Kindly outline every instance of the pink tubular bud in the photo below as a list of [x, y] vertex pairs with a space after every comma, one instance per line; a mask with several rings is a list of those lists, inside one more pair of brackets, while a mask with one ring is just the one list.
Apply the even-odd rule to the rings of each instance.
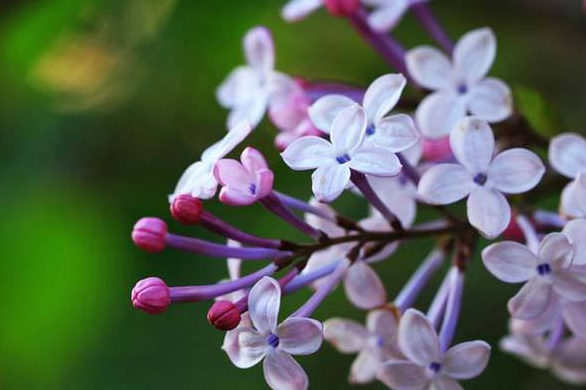
[[502, 235], [505, 239], [514, 241], [522, 243], [526, 240], [522, 230], [517, 221], [517, 213], [514, 209], [511, 214], [511, 218], [509, 224], [505, 230]]
[[170, 304], [170, 291], [167, 285], [162, 279], [155, 277], [149, 277], [138, 282], [132, 290], [131, 297], [132, 303], [134, 307], [150, 314], [157, 314], [165, 311]]
[[146, 217], [140, 219], [134, 226], [131, 236], [135, 244], [140, 248], [151, 253], [156, 253], [162, 251], [166, 245], [167, 226], [165, 222], [160, 219], [152, 217]]
[[435, 140], [425, 139], [423, 142], [423, 156], [425, 160], [434, 162], [445, 161], [453, 157], [453, 155], [450, 144], [449, 137], [445, 137]]
[[324, 0], [324, 4], [327, 10], [333, 15], [342, 17], [351, 15], [355, 13], [359, 10], [360, 6], [360, 0]]
[[225, 331], [231, 330], [237, 327], [241, 321], [241, 317], [238, 308], [231, 302], [226, 300], [222, 300], [214, 303], [208, 312], [207, 317], [208, 321], [217, 329]]
[[183, 194], [176, 197], [170, 205], [170, 211], [173, 217], [180, 223], [188, 225], [194, 225], [198, 223], [200, 219], [203, 208], [201, 200], [193, 197], [187, 194]]

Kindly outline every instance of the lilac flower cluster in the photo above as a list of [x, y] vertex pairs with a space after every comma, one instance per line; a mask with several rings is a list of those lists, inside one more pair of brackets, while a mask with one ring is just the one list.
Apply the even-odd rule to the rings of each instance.
[[[185, 171], [169, 198], [171, 215], [183, 225], [199, 225], [226, 240], [224, 244], [170, 233], [164, 220], [149, 217], [138, 220], [131, 235], [137, 246], [149, 252], [159, 252], [168, 247], [211, 257], [226, 258], [230, 279], [208, 285], [170, 287], [156, 276], [139, 281], [131, 292], [134, 307], [152, 314], [164, 312], [172, 303], [213, 301], [207, 317], [213, 326], [226, 332], [222, 348], [236, 367], [246, 369], [262, 362], [266, 382], [274, 390], [305, 390], [310, 380], [293, 356], [314, 354], [325, 340], [343, 354], [357, 354], [349, 375], [350, 382], [362, 384], [378, 380], [394, 390], [461, 389], [460, 381], [478, 377], [487, 366], [492, 347], [480, 340], [452, 345], [458, 324], [468, 265], [476, 251], [479, 235], [492, 240], [502, 235], [506, 241], [493, 243], [481, 251], [486, 270], [505, 283], [525, 283], [509, 302], [510, 334], [501, 341], [501, 348], [540, 368], [548, 368], [568, 383], [586, 384], [586, 140], [577, 134], [562, 134], [550, 140], [542, 138], [513, 107], [511, 90], [503, 81], [487, 75], [497, 53], [495, 33], [489, 28], [474, 29], [453, 43], [424, 0], [290, 0], [281, 12], [287, 21], [297, 21], [323, 5], [330, 13], [344, 18], [397, 72], [379, 76], [366, 89], [339, 82], [311, 81], [276, 71], [274, 43], [268, 30], [260, 26], [249, 30], [243, 41], [246, 65], [237, 67], [217, 89], [217, 100], [229, 111], [226, 134]], [[274, 141], [286, 166], [297, 171], [311, 170], [312, 198], [306, 202], [274, 190], [274, 174], [261, 152], [247, 145], [238, 160], [227, 158], [266, 116], [279, 131]], [[207, 211], [203, 202], [217, 196], [226, 206], [247, 206], [257, 203], [305, 236], [305, 242], [261, 237], [242, 230]], [[372, 265], [390, 258], [402, 242], [435, 237], [437, 244], [394, 298]], [[310, 316], [341, 283], [350, 304], [367, 312], [365, 326], [351, 319], [334, 318], [321, 322]], [[543, 185], [553, 188], [550, 179], [558, 173], [572, 180], [561, 192], [559, 212], [535, 208], [537, 197], [522, 196], [540, 184], [547, 170], [538, 153], [548, 154], [550, 171]], [[406, 13], [411, 13], [442, 48], [423, 46], [406, 51], [391, 33]], [[358, 221], [348, 218], [332, 205], [344, 191], [360, 197], [369, 205], [368, 214]], [[280, 299], [305, 287], [314, 293], [302, 306], [279, 321]], [[415, 307], [420, 292], [430, 287], [431, 277], [446, 267], [445, 276], [426, 312]], [[419, 206], [434, 209], [441, 215], [437, 220], [421, 221], [416, 217]], [[246, 274], [240, 269], [246, 261], [262, 261], [263, 267]], [[466, 218], [456, 209], [445, 206], [466, 199]], [[407, 87], [414, 98], [402, 97]]]

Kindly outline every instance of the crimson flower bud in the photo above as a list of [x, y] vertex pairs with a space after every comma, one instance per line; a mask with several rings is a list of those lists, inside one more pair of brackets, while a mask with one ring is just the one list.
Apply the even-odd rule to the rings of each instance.
[[336, 16], [340, 16], [342, 17], [351, 15], [355, 13], [359, 10], [360, 6], [360, 0], [324, 0], [324, 4], [327, 10], [332, 14]]
[[166, 310], [171, 303], [170, 296], [170, 291], [167, 285], [162, 279], [155, 277], [149, 277], [138, 282], [132, 290], [131, 297], [132, 303], [134, 307], [150, 314], [157, 314]]
[[201, 200], [185, 193], [176, 197], [171, 204], [170, 211], [173, 217], [180, 223], [188, 225], [193, 225], [198, 223], [200, 219], [203, 208]]
[[511, 214], [511, 218], [509, 224], [503, 233], [503, 237], [506, 239], [522, 243], [526, 240], [522, 230], [519, 225], [516, 219], [517, 214], [514, 210]]
[[235, 305], [231, 301], [223, 300], [214, 303], [208, 312], [207, 317], [208, 321], [217, 329], [226, 331], [234, 329], [239, 325], [241, 318], [239, 311]]
[[423, 156], [425, 160], [434, 162], [445, 161], [453, 157], [453, 155], [450, 144], [449, 137], [446, 137], [435, 140], [424, 139], [423, 144]]
[[148, 252], [155, 253], [162, 251], [166, 245], [167, 226], [165, 222], [160, 219], [152, 217], [146, 217], [140, 219], [134, 226], [131, 236], [135, 244], [140, 248]]

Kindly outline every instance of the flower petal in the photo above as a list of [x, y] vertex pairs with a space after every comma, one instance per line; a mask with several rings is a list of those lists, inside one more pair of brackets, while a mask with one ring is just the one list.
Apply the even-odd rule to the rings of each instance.
[[577, 265], [586, 265], [586, 219], [581, 218], [579, 219], [575, 219], [567, 223], [562, 231], [570, 240], [574, 248], [574, 256], [572, 264]]
[[490, 166], [487, 174], [489, 180], [495, 188], [502, 192], [512, 194], [516, 194], [525, 192], [533, 188], [539, 183], [545, 172], [545, 167], [538, 156], [534, 153], [526, 149], [520, 148], [512, 148], [496, 155]]
[[223, 203], [227, 205], [234, 206], [247, 206], [252, 204], [256, 202], [257, 198], [251, 194], [249, 190], [242, 190], [231, 187], [223, 187], [220, 192], [218, 199]]
[[370, 349], [366, 349], [361, 351], [353, 362], [350, 369], [349, 382], [352, 384], [366, 384], [376, 380], [376, 375], [383, 363], [383, 361], [379, 355]]
[[529, 280], [514, 297], [509, 300], [508, 307], [510, 313], [512, 317], [520, 319], [530, 320], [535, 318], [542, 314], [548, 306], [552, 295], [551, 292], [551, 287], [542, 277], [536, 277]]
[[376, 147], [362, 147], [352, 154], [349, 164], [351, 168], [368, 175], [372, 175], [382, 177], [388, 177], [397, 175], [401, 170], [402, 166], [397, 156], [387, 150]]
[[232, 108], [236, 106], [244, 104], [250, 97], [250, 91], [257, 91], [260, 87], [260, 81], [258, 73], [252, 68], [248, 66], [242, 66], [234, 69], [220, 85], [216, 91], [216, 97], [220, 105], [225, 108]]
[[416, 110], [416, 121], [421, 134], [427, 138], [436, 139], [449, 135], [451, 131], [459, 120], [466, 115], [466, 110], [465, 101], [458, 95], [454, 93], [445, 91], [447, 92], [436, 92], [424, 98]]
[[277, 327], [275, 334], [279, 339], [279, 348], [292, 355], [308, 355], [317, 351], [321, 346], [323, 339], [323, 327], [321, 323], [313, 319], [300, 317], [289, 317]]
[[565, 133], [551, 139], [548, 153], [550, 162], [553, 168], [561, 174], [570, 178], [575, 178], [581, 172], [586, 170], [586, 141], [581, 135], [574, 133]]
[[379, 77], [372, 82], [366, 91], [363, 100], [363, 106], [366, 111], [369, 122], [377, 122], [393, 108], [397, 103], [406, 84], [406, 80], [404, 76], [400, 74], [388, 74]]
[[201, 156], [201, 160], [207, 162], [215, 162], [220, 159], [223, 158], [235, 148], [251, 133], [253, 129], [249, 122], [244, 120], [235, 125], [235, 126], [229, 129], [228, 133], [219, 141], [206, 149]]
[[575, 182], [574, 191], [574, 203], [580, 211], [582, 215], [586, 213], [586, 172], [581, 172], [574, 181]]
[[267, 108], [268, 102], [268, 97], [265, 91], [259, 90], [257, 91], [248, 91], [248, 98], [245, 102], [234, 107], [227, 117], [227, 125], [229, 129], [235, 126], [239, 123], [245, 120], [249, 122], [255, 128], [262, 120]]
[[551, 233], [545, 236], [540, 245], [538, 256], [540, 262], [552, 264], [556, 270], [570, 267], [574, 256], [574, 248], [568, 237], [564, 234], [560, 233]]
[[271, 277], [263, 277], [260, 281], [255, 284], [250, 291], [248, 301], [249, 314], [254, 327], [263, 335], [274, 333], [277, 325], [277, 318], [280, 306], [281, 291], [279, 283]]
[[439, 339], [433, 326], [425, 316], [420, 312], [414, 309], [408, 309], [403, 315], [399, 324], [398, 337], [398, 345], [405, 356], [411, 361], [421, 366], [426, 367], [431, 363], [438, 360], [440, 349]]
[[213, 174], [213, 164], [205, 162], [199, 161], [190, 165], [184, 172], [180, 178], [174, 190], [173, 194], [169, 195], [169, 202], [172, 202], [176, 196], [183, 194], [191, 194], [193, 197], [201, 199], [209, 199], [214, 197], [217, 189], [218, 183]]
[[550, 362], [549, 351], [541, 336], [528, 336], [515, 334], [506, 337], [501, 340], [499, 344], [500, 348], [505, 352], [516, 356], [531, 365], [537, 368], [546, 368]]
[[484, 120], [474, 117], [465, 117], [459, 121], [450, 134], [450, 145], [456, 159], [469, 170], [471, 174], [486, 173], [493, 156], [495, 142], [494, 135], [490, 127]]
[[315, 197], [321, 202], [330, 202], [336, 199], [344, 190], [350, 179], [350, 168], [345, 164], [343, 165], [335, 163], [330, 165], [322, 166], [316, 169], [312, 175], [312, 191]]
[[487, 366], [491, 351], [491, 347], [485, 341], [473, 341], [459, 344], [449, 349], [446, 353], [444, 362], [442, 367], [445, 374], [455, 379], [471, 379], [481, 374]]
[[440, 377], [433, 381], [430, 385], [429, 390], [463, 390], [462, 386], [455, 380], [449, 377], [445, 376], [440, 376]]
[[586, 340], [586, 300], [581, 302], [564, 302], [563, 307], [563, 317], [565, 321], [568, 328], [578, 337], [582, 339]]
[[283, 18], [288, 22], [295, 22], [300, 20], [304, 18], [311, 13], [322, 6], [322, 0], [290, 0], [283, 8], [281, 12]]
[[426, 377], [425, 372], [425, 368], [408, 361], [397, 360], [388, 362], [381, 366], [377, 374], [377, 378], [388, 387], [395, 390], [421, 390], [427, 387], [429, 381]]
[[578, 196], [580, 191], [575, 190], [578, 186], [577, 183], [574, 179], [566, 185], [562, 191], [560, 199], [560, 214], [570, 217], [585, 217], [586, 215], [582, 210], [578, 202]]
[[239, 368], [249, 368], [257, 364], [265, 355], [267, 348], [266, 337], [260, 334], [254, 329], [247, 327], [239, 327], [235, 329], [227, 332], [224, 341], [222, 348], [228, 355], [233, 364]]
[[387, 32], [394, 28], [398, 24], [410, 5], [410, 2], [406, 0], [396, 0], [387, 3], [383, 6], [381, 6], [370, 13], [368, 17], [368, 25], [374, 30], [382, 33]]
[[315, 126], [319, 129], [327, 133], [330, 133], [334, 121], [339, 114], [345, 109], [356, 104], [356, 102], [346, 96], [340, 95], [327, 95], [320, 98], [312, 105], [310, 107], [308, 111], [309, 116]]
[[365, 327], [355, 321], [339, 318], [333, 318], [324, 322], [324, 338], [328, 341], [341, 353], [354, 353], [359, 351], [365, 347], [369, 334]]
[[297, 139], [289, 145], [281, 155], [286, 164], [291, 168], [295, 170], [304, 170], [317, 168], [331, 161], [335, 158], [333, 146], [326, 140], [320, 137], [314, 136], [308, 136]]
[[240, 158], [243, 166], [251, 173], [264, 169], [268, 169], [268, 165], [264, 157], [261, 152], [256, 149], [251, 147], [246, 147], [243, 151]]
[[248, 31], [244, 38], [243, 43], [245, 56], [249, 65], [260, 72], [267, 72], [273, 69], [275, 62], [274, 43], [270, 32], [267, 28], [261, 27], [256, 27]]
[[512, 241], [506, 241], [493, 244], [485, 248], [482, 252], [482, 259], [485, 266], [492, 274], [500, 280], [509, 283], [516, 283], [525, 282], [535, 274], [535, 268], [537, 265], [537, 258], [526, 246]]
[[433, 166], [423, 174], [419, 182], [417, 191], [419, 195], [426, 203], [440, 205], [453, 203], [467, 196], [473, 188], [473, 184], [472, 179], [468, 171], [462, 166], [458, 164], [439, 164]]
[[465, 82], [470, 83], [480, 80], [485, 76], [492, 65], [496, 55], [496, 39], [493, 32], [490, 28], [481, 28], [469, 32], [462, 36], [455, 46], [453, 56], [455, 69], [457, 73]]
[[468, 101], [468, 106], [471, 113], [489, 122], [499, 122], [511, 116], [513, 109], [513, 99], [511, 91], [507, 84], [499, 79], [493, 78], [487, 78], [470, 88], [470, 97]]
[[347, 297], [355, 306], [361, 309], [371, 309], [383, 305], [386, 301], [386, 290], [377, 273], [364, 261], [357, 261], [349, 268], [344, 279], [344, 286]]
[[[237, 258], [227, 258], [227, 264], [228, 272], [230, 280], [235, 280], [241, 277], [241, 270], [242, 260]], [[227, 240], [227, 245], [231, 247], [239, 248], [243, 246], [240, 242], [230, 239]]]
[[450, 59], [442, 52], [435, 48], [427, 46], [422, 46], [409, 51], [406, 56], [406, 62], [407, 68], [410, 74], [417, 83], [424, 87], [432, 90], [445, 89], [451, 88], [453, 84], [453, 69]]
[[331, 141], [335, 148], [336, 152], [345, 153], [352, 151], [359, 147], [364, 136], [367, 124], [367, 116], [365, 111], [359, 104], [353, 104], [353, 105], [341, 111], [332, 124], [332, 129], [330, 135]]
[[330, 218], [330, 219], [323, 218], [311, 213], [305, 213], [304, 218], [307, 223], [313, 227], [322, 231], [332, 237], [338, 237], [344, 235], [346, 231], [335, 222], [337, 213], [329, 204], [319, 202], [316, 198], [312, 197], [309, 201], [309, 204], [313, 207], [319, 210]]
[[553, 287], [556, 292], [567, 300], [575, 302], [580, 301], [586, 301], [586, 274], [574, 271], [570, 269], [566, 271], [556, 273], [553, 277]]
[[403, 114], [399, 114], [383, 118], [375, 124], [375, 133], [365, 139], [372, 142], [377, 146], [388, 150], [394, 153], [398, 153], [410, 148], [416, 144], [419, 138], [419, 136], [415, 128], [415, 126], [410, 116]]
[[511, 210], [508, 201], [500, 192], [483, 187], [477, 187], [472, 190], [467, 201], [467, 211], [468, 219], [472, 226], [476, 227], [484, 236], [490, 239], [494, 238], [501, 234], [507, 227], [510, 221], [511, 215]]
[[255, 185], [256, 187], [254, 191], [254, 198], [259, 199], [263, 198], [269, 195], [273, 191], [274, 176], [273, 172], [269, 169], [263, 169], [256, 172], [255, 177]]
[[560, 303], [560, 299], [556, 294], [552, 294], [550, 302], [544, 312], [537, 317], [529, 320], [512, 319], [510, 323], [511, 332], [516, 333], [535, 336], [541, 336], [546, 332], [554, 327], [559, 319], [562, 312], [562, 307]]
[[399, 177], [383, 177], [369, 176], [368, 180], [373, 189], [386, 206], [399, 218], [405, 227], [410, 227], [413, 223], [415, 219], [417, 208], [417, 204], [415, 200], [417, 191], [415, 186], [411, 181], [406, 181]]
[[254, 184], [254, 177], [245, 169], [241, 163], [233, 159], [224, 159], [217, 161], [214, 167], [214, 174], [217, 180], [221, 185], [230, 187], [237, 190], [247, 190], [252, 182]]
[[373, 310], [368, 313], [366, 323], [367, 328], [371, 334], [374, 334], [380, 337], [385, 341], [385, 345], [390, 346], [396, 344], [400, 313], [397, 311], [393, 311], [387, 308]]
[[286, 352], [276, 349], [270, 349], [267, 354], [263, 363], [264, 376], [267, 383], [273, 390], [307, 390], [309, 383], [307, 375], [301, 366]]

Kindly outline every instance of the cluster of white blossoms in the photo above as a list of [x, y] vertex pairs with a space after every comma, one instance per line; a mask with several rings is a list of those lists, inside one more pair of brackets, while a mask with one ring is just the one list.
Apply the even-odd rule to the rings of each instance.
[[[309, 385], [309, 377], [293, 356], [314, 354], [325, 340], [343, 354], [358, 354], [349, 371], [349, 382], [360, 385], [378, 380], [393, 390], [461, 390], [460, 381], [476, 378], [485, 370], [491, 353], [490, 344], [480, 340], [454, 344], [469, 263], [479, 252], [487, 271], [503, 282], [524, 284], [508, 305], [510, 334], [501, 340], [500, 348], [537, 367], [550, 368], [556, 376], [569, 383], [586, 384], [586, 140], [574, 132], [545, 140], [513, 106], [511, 90], [502, 80], [486, 76], [496, 57], [496, 36], [490, 28], [473, 29], [453, 44], [424, 0], [291, 0], [282, 11], [286, 20], [298, 20], [323, 5], [330, 13], [347, 18], [356, 30], [399, 73], [385, 73], [363, 88], [340, 82], [313, 81], [275, 71], [275, 47], [269, 30], [257, 26], [246, 33], [243, 43], [247, 65], [236, 68], [218, 88], [217, 99], [229, 112], [226, 134], [186, 170], [169, 199], [171, 215], [182, 224], [200, 226], [223, 238], [221, 243], [169, 233], [167, 224], [158, 218], [142, 218], [135, 226], [131, 237], [140, 248], [153, 253], [169, 247], [209, 257], [228, 258], [229, 279], [212, 285], [170, 287], [158, 277], [141, 280], [132, 291], [133, 306], [152, 314], [163, 312], [173, 303], [211, 301], [208, 322], [226, 332], [222, 348], [237, 368], [249, 368], [262, 362], [265, 380], [273, 390], [306, 390]], [[311, 198], [307, 202], [275, 190], [275, 173], [260, 150], [247, 146], [238, 159], [227, 158], [266, 117], [278, 131], [274, 142], [285, 166], [296, 171], [311, 171]], [[238, 227], [204, 209], [203, 202], [217, 197], [226, 206], [241, 207], [257, 204], [304, 235], [304, 241], [262, 237]], [[400, 291], [390, 292], [376, 269], [401, 246], [418, 239], [436, 239], [434, 246]], [[406, 13], [412, 13], [443, 49], [422, 46], [405, 51], [390, 32]], [[353, 319], [333, 318], [322, 322], [309, 317], [341, 285], [350, 304], [367, 312], [365, 326]], [[311, 298], [279, 322], [282, 298], [304, 288], [312, 290]], [[335, 204], [338, 197], [357, 196], [366, 206], [360, 219], [347, 218]], [[539, 198], [527, 194], [538, 186], [560, 196], [559, 211], [540, 209]], [[430, 303], [418, 299], [439, 271], [445, 275]], [[267, 261], [262, 268], [244, 274], [246, 261]], [[563, 189], [548, 180], [559, 174], [572, 180]], [[420, 208], [433, 210], [437, 218], [430, 220], [417, 213]], [[491, 240], [502, 236], [502, 240], [479, 249], [480, 237]]]

